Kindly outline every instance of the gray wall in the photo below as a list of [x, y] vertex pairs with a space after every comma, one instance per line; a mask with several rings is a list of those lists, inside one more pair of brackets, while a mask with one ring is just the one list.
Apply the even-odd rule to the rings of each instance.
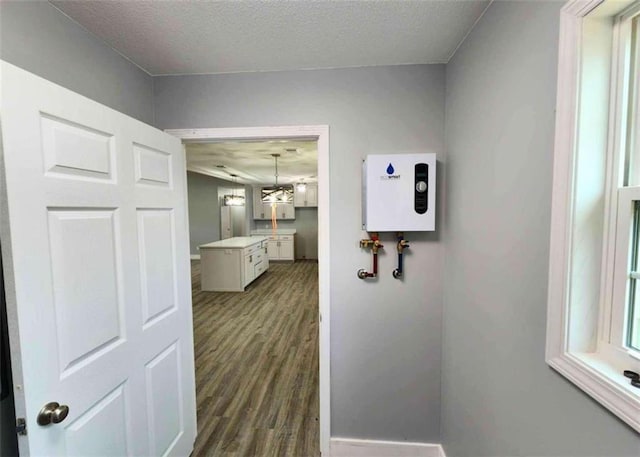
[[47, 2], [39, 1], [4, 1], [0, 2], [0, 58], [17, 66], [147, 123], [153, 123], [152, 77], [134, 65]]
[[187, 172], [188, 200], [189, 217], [190, 249], [191, 254], [195, 255], [199, 254], [198, 246], [207, 243], [220, 240], [220, 203], [218, 187], [228, 188], [234, 187], [234, 183], [199, 173], [191, 172]]
[[547, 366], [544, 360], [553, 150], [559, 16], [560, 2], [494, 2], [447, 67], [447, 138], [444, 301], [442, 403], [442, 433], [447, 457], [512, 456], [640, 456], [640, 436]]
[[370, 253], [359, 249], [358, 240], [362, 238], [360, 210], [360, 179], [361, 161], [366, 154], [432, 152], [442, 154], [444, 150], [444, 116], [445, 70], [443, 65], [409, 66], [205, 76], [159, 77], [154, 80], [156, 125], [161, 128], [220, 127], [314, 124], [330, 125], [331, 271], [331, 344], [332, 436], [436, 442], [440, 440], [441, 268], [442, 245], [437, 234], [410, 234], [411, 248], [406, 260], [406, 278], [401, 282], [391, 276], [396, 261], [393, 236], [385, 235], [386, 251], [381, 257], [381, 276], [378, 281], [365, 282], [356, 278], [357, 269], [371, 267]]

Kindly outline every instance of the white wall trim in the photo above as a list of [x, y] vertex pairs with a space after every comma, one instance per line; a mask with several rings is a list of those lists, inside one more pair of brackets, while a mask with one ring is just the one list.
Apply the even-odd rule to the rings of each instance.
[[190, 257], [191, 260], [200, 260], [201, 256], [198, 254], [191, 254]]
[[631, 390], [603, 375], [588, 358], [569, 352], [569, 311], [568, 307], [571, 253], [571, 244], [576, 138], [576, 129], [578, 118], [578, 99], [583, 18], [604, 0], [571, 0], [562, 8], [560, 20], [560, 33], [554, 157], [548, 301], [546, 348], [546, 362], [552, 367], [636, 430], [640, 432], [640, 402]]
[[332, 457], [446, 457], [442, 446], [438, 444], [411, 442], [380, 441], [376, 440], [367, 440], [344, 438], [332, 438], [330, 448]]
[[319, 276], [319, 319], [320, 323], [319, 342], [320, 440], [320, 449], [323, 455], [327, 456], [331, 455], [330, 446], [330, 420], [331, 416], [330, 405], [330, 273], [330, 237], [329, 233], [330, 221], [329, 201], [330, 197], [329, 168], [329, 125], [302, 125], [300, 126], [280, 126], [224, 128], [180, 129], [167, 129], [166, 132], [179, 138], [186, 142], [195, 142], [205, 140], [223, 140], [303, 138], [318, 139], [318, 245], [323, 247], [318, 250]]

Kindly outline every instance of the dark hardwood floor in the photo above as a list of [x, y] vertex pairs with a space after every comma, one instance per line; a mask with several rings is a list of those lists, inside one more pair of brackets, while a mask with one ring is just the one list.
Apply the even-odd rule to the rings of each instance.
[[200, 292], [200, 262], [192, 260], [192, 277], [196, 379], [198, 434], [192, 456], [285, 456], [304, 457], [319, 456], [318, 325], [318, 266], [316, 261], [298, 261], [292, 264], [271, 263], [268, 271], [250, 285], [244, 293]]

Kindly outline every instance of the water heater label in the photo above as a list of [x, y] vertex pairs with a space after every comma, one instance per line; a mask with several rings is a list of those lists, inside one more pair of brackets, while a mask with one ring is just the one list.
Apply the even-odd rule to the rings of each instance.
[[386, 169], [386, 175], [381, 175], [380, 178], [382, 180], [398, 180], [402, 177], [401, 176], [400, 174], [395, 174], [395, 169], [391, 163], [390, 162]]

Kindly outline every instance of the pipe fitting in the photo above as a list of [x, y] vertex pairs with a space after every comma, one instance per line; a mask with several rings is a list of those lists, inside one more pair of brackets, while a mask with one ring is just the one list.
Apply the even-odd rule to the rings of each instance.
[[397, 237], [398, 241], [396, 246], [398, 255], [398, 268], [394, 269], [392, 273], [394, 278], [399, 279], [403, 276], [403, 251], [407, 248], [409, 248], [409, 241], [405, 240], [402, 232], [398, 232]]
[[363, 269], [358, 270], [357, 274], [358, 278], [362, 279], [371, 278], [376, 278], [378, 274], [378, 255], [379, 249], [384, 247], [379, 240], [377, 233], [376, 234], [372, 234], [370, 239], [364, 239], [360, 240], [359, 244], [361, 248], [367, 248], [371, 247], [372, 251], [373, 263], [373, 272], [368, 272]]
[[400, 255], [403, 251], [405, 249], [410, 247], [409, 242], [406, 240], [402, 239], [398, 241], [397, 246], [397, 250]]

